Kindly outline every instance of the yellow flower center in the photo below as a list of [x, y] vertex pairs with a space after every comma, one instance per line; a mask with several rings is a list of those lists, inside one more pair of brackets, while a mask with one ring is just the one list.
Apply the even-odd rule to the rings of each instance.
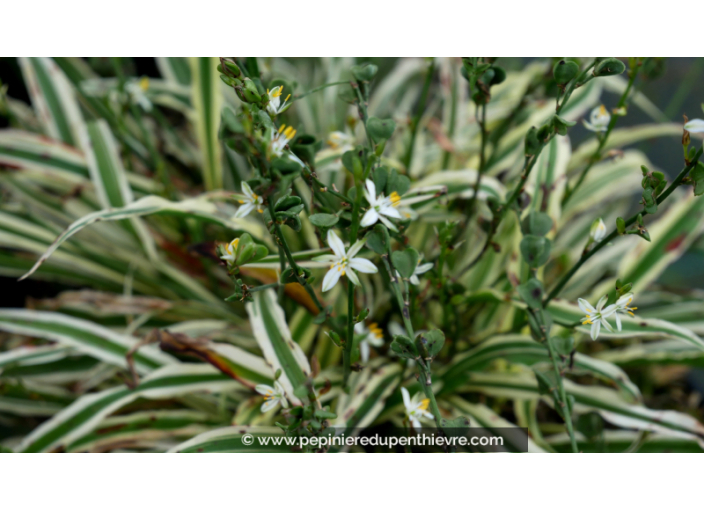
[[395, 207], [401, 199], [400, 195], [395, 191], [391, 193], [390, 197], [389, 197], [391, 201], [393, 206]]
[[149, 78], [145, 76], [140, 79], [139, 84], [140, 88], [145, 92], [148, 90], [149, 86]]
[[420, 403], [419, 407], [417, 408], [420, 410], [425, 411], [428, 409], [429, 403], [429, 399], [423, 399]]

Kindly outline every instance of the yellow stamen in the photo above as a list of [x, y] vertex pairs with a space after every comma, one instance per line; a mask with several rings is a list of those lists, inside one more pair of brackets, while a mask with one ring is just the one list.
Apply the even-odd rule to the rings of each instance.
[[582, 322], [583, 325], [588, 324], [593, 324], [591, 320], [589, 319], [586, 320]]
[[272, 97], [277, 97], [281, 96], [283, 90], [283, 86], [279, 86], [281, 87], [276, 87], [273, 92]]
[[631, 307], [631, 310], [636, 310], [639, 308], [637, 307]]
[[288, 94], [284, 101], [284, 103], [288, 101], [291, 96], [291, 94]]
[[594, 310], [588, 309], [586, 309], [587, 313], [592, 313], [593, 311]]
[[282, 133], [286, 127], [286, 125], [284, 124], [282, 124], [277, 132]]
[[629, 311], [627, 313], [632, 316], [634, 317], [635, 316], [633, 312]]
[[140, 88], [145, 92], [148, 90], [149, 86], [149, 78], [145, 76], [140, 79], [139, 84]]
[[599, 109], [599, 114], [602, 115], [602, 116], [607, 114], [607, 111], [604, 105], [602, 104]]
[[242, 204], [244, 203], [244, 200], [238, 200], [239, 203]]
[[419, 407], [418, 408], [419, 410], [423, 410], [424, 411], [428, 409], [429, 403], [429, 399], [423, 399], [421, 402]]

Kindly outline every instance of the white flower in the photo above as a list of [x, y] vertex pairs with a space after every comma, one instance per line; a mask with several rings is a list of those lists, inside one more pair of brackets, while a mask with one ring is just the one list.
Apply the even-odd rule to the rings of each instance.
[[684, 129], [692, 133], [704, 133], [704, 119], [693, 119], [684, 124]]
[[295, 137], [296, 131], [293, 127], [282, 124], [278, 131], [272, 130], [270, 147], [272, 155], [279, 157], [283, 156], [285, 148], [289, 141]]
[[332, 131], [328, 136], [327, 144], [333, 149], [338, 149], [342, 152], [345, 152], [353, 148], [354, 138], [352, 135], [339, 131]]
[[602, 219], [598, 217], [592, 224], [590, 230], [590, 236], [594, 242], [599, 242], [605, 237], [606, 233], [606, 227]]
[[289, 93], [282, 105], [280, 97], [283, 91], [284, 86], [277, 86], [270, 90], [267, 89], [267, 93], [269, 98], [269, 102], [267, 106], [267, 110], [273, 117], [287, 110], [292, 104], [287, 102], [291, 96]]
[[360, 282], [354, 270], [364, 273], [377, 273], [378, 269], [373, 263], [366, 259], [359, 257], [354, 257], [364, 245], [364, 240], [359, 240], [352, 245], [347, 252], [342, 241], [333, 230], [329, 230], [327, 236], [327, 242], [335, 255], [323, 255], [315, 258], [312, 260], [332, 263], [329, 270], [325, 276], [323, 282], [322, 291], [325, 292], [333, 288], [337, 283], [341, 276], [346, 276], [355, 285], [360, 285]]
[[613, 332], [613, 327], [605, 320], [616, 311], [616, 305], [614, 304], [610, 305], [604, 309], [602, 308], [608, 299], [608, 296], [603, 296], [597, 304], [595, 309], [590, 303], [580, 297], [578, 301], [579, 308], [587, 315], [581, 319], [583, 325], [588, 324], [592, 325], [590, 333], [593, 340], [597, 339], [599, 334], [601, 325], [603, 325], [608, 331]]
[[395, 207], [401, 199], [397, 192], [394, 191], [389, 197], [385, 197], [383, 193], [377, 196], [374, 182], [368, 178], [366, 181], [366, 188], [364, 192], [365, 197], [370, 206], [369, 210], [365, 214], [362, 219], [360, 225], [366, 227], [373, 225], [379, 220], [391, 230], [397, 231], [397, 229], [386, 217], [402, 219], [401, 215]]
[[422, 259], [419, 259], [413, 275], [409, 279], [410, 283], [415, 285], [419, 285], [420, 283], [418, 276], [425, 273], [433, 268], [433, 263], [427, 262], [429, 263], [421, 264]]
[[239, 238], [236, 238], [225, 246], [225, 255], [221, 256], [221, 259], [226, 261], [230, 264], [233, 264], [235, 261], [235, 256], [239, 243]]
[[147, 112], [151, 111], [152, 107], [151, 101], [147, 98], [146, 93], [149, 87], [149, 80], [146, 76], [137, 81], [130, 81], [125, 85], [125, 89], [129, 96], [131, 101], [139, 105]]
[[590, 122], [583, 121], [584, 126], [589, 130], [595, 132], [603, 132], [607, 131], [611, 117], [604, 105], [602, 105], [593, 109], [590, 114]]
[[627, 306], [632, 302], [634, 296], [633, 293], [627, 293], [620, 297], [615, 304], [615, 308], [616, 312], [614, 315], [616, 322], [618, 331], [621, 331], [622, 327], [620, 318], [619, 313], [627, 314], [634, 317], [633, 311], [637, 309], [637, 307], [631, 307]]
[[285, 397], [285, 393], [283, 388], [279, 382], [275, 380], [273, 389], [271, 386], [261, 384], [256, 386], [255, 390], [259, 393], [264, 396], [264, 402], [259, 410], [263, 413], [273, 409], [279, 402], [284, 408], [288, 408], [288, 403]]
[[361, 359], [364, 364], [368, 361], [370, 352], [370, 345], [376, 347], [381, 347], [383, 344], [383, 333], [376, 323], [371, 323], [368, 329], [362, 322], [355, 324], [354, 329], [355, 334], [365, 336], [359, 343]]
[[259, 213], [262, 213], [263, 198], [253, 192], [250, 186], [243, 180], [242, 185], [243, 199], [238, 200], [240, 204], [244, 204], [237, 211], [234, 218], [241, 218], [247, 216], [250, 212], [256, 208]]
[[419, 420], [421, 418], [434, 419], [433, 415], [429, 412], [427, 410], [429, 403], [429, 398], [421, 399], [421, 393], [416, 393], [411, 400], [408, 390], [403, 386], [401, 390], [406, 413], [407, 417], [416, 429], [421, 429], [421, 424]]

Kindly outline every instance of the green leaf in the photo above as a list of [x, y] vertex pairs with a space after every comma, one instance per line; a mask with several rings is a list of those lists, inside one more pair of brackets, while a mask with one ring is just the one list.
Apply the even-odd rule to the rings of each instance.
[[309, 219], [312, 224], [320, 228], [328, 228], [333, 226], [338, 223], [339, 217], [335, 215], [331, 214], [321, 213], [317, 213], [310, 216]]
[[391, 254], [391, 259], [394, 267], [400, 274], [404, 278], [410, 278], [414, 273], [420, 257], [419, 253], [413, 248], [408, 248], [403, 251], [396, 251]]
[[206, 190], [222, 189], [223, 185], [222, 150], [218, 136], [222, 105], [222, 95], [220, 91], [220, 81], [217, 67], [219, 60], [215, 57], [190, 57], [191, 74], [193, 78], [192, 91], [192, 101], [195, 111], [195, 125], [198, 143], [201, 152], [202, 172]]
[[[139, 341], [132, 336], [120, 334], [93, 322], [58, 313], [45, 311], [6, 308], [0, 310], [0, 330], [57, 342], [61, 345], [72, 347], [78, 351], [87, 354], [112, 365], [126, 369], [128, 368], [125, 355]], [[140, 348], [134, 355], [135, 367], [140, 374], [145, 374], [154, 369], [167, 364], [175, 363], [176, 359], [152, 346], [147, 345]]]
[[[283, 441], [284, 437], [281, 429], [277, 427], [256, 426], [231, 426], [203, 433], [170, 449], [170, 453], [287, 453], [295, 451], [296, 442], [290, 445]], [[247, 445], [251, 436], [252, 443]], [[268, 440], [264, 445], [262, 439]], [[248, 436], [243, 442], [244, 435]]]
[[418, 349], [413, 341], [407, 337], [402, 335], [396, 335], [393, 340], [390, 347], [392, 351], [396, 353], [400, 357], [407, 359], [415, 359], [419, 357]]
[[378, 143], [391, 137], [395, 129], [395, 122], [391, 119], [380, 119], [376, 117], [370, 117], [367, 122], [367, 129], [374, 142]]
[[426, 359], [434, 359], [442, 349], [445, 342], [445, 334], [440, 330], [435, 329], [424, 333], [417, 338], [418, 350], [422, 353], [427, 353]]
[[539, 237], [534, 235], [525, 235], [520, 244], [521, 253], [526, 263], [533, 268], [537, 268], [545, 264], [549, 259], [551, 247], [551, 241], [543, 237]]
[[532, 309], [538, 309], [542, 308], [542, 298], [544, 290], [542, 284], [539, 280], [532, 278], [525, 283], [517, 287], [517, 291], [525, 303]]
[[281, 369], [282, 374], [279, 380], [294, 406], [302, 402], [294, 395], [294, 389], [305, 384], [312, 372], [308, 361], [300, 346], [293, 341], [283, 310], [278, 303], [277, 296], [273, 290], [268, 289], [254, 294], [253, 301], [245, 305], [254, 336], [267, 362], [274, 371]]
[[547, 214], [542, 212], [532, 211], [524, 218], [521, 225], [523, 232], [526, 234], [531, 234], [540, 237], [546, 236], [552, 228], [553, 224], [553, 219]]

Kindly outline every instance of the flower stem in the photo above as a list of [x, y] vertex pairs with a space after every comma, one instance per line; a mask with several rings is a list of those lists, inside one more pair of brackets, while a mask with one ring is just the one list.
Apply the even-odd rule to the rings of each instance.
[[[567, 187], [562, 202], [563, 208], [576, 191], [581, 185], [585, 179], [588, 173], [596, 162], [600, 161], [601, 157], [601, 153], [618, 119], [618, 115], [613, 115], [610, 121], [606, 131], [599, 141], [598, 147], [592, 155], [587, 166], [581, 173], [573, 188]], [[632, 69], [626, 89], [618, 101], [616, 108], [619, 109], [625, 106], [627, 99], [638, 74], [638, 69]]]
[[578, 453], [578, 448], [575, 437], [573, 427], [571, 415], [571, 410], [567, 398], [566, 392], [564, 388], [563, 378], [558, 366], [556, 352], [551, 339], [546, 337], [545, 339], [549, 352], [559, 389], [560, 395], [560, 402], [559, 404], [562, 408], [562, 412], [565, 423], [567, 427], [573, 453]]

